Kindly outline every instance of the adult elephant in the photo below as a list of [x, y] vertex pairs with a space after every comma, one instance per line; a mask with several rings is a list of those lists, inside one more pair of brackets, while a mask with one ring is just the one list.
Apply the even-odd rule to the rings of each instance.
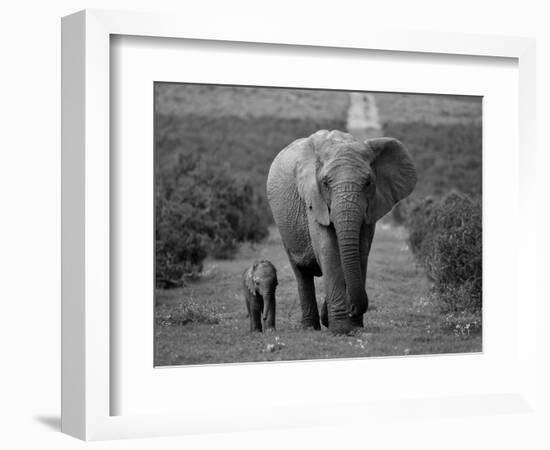
[[[411, 193], [417, 180], [415, 167], [407, 150], [398, 140], [390, 138], [377, 138], [359, 142], [352, 135], [338, 131], [321, 130], [306, 138], [296, 140], [280, 152], [272, 162], [267, 181], [267, 190], [270, 206], [297, 281], [302, 314], [302, 327], [320, 329], [320, 322], [336, 334], [346, 334], [363, 325], [363, 316], [368, 307], [368, 298], [365, 289], [367, 262], [377, 220], [390, 211], [394, 204]], [[320, 319], [315, 295], [314, 276], [323, 276], [326, 296]]]

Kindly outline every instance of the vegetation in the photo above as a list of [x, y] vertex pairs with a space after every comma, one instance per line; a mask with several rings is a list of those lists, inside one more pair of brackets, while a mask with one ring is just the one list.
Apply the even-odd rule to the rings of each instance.
[[175, 287], [182, 284], [184, 274], [195, 276], [202, 271], [203, 260], [210, 254], [220, 257], [230, 257], [237, 248], [238, 243], [246, 241], [257, 242], [267, 236], [267, 227], [268, 207], [264, 200], [254, 192], [249, 182], [235, 179], [224, 166], [218, 164], [210, 158], [193, 155], [184, 159], [181, 155], [172, 167], [166, 169], [157, 177], [156, 190], [156, 287]]
[[327, 120], [311, 118], [295, 119], [272, 117], [258, 117], [244, 118], [236, 116], [229, 116], [221, 118], [190, 115], [183, 118], [175, 116], [166, 116], [160, 115], [157, 119], [158, 135], [157, 148], [159, 169], [163, 170], [174, 165], [178, 158], [187, 158], [193, 155], [207, 155], [219, 165], [223, 166], [236, 177], [247, 179], [256, 193], [265, 199], [265, 186], [270, 164], [278, 152], [297, 139], [311, 134], [320, 129], [326, 128], [330, 129], [337, 128], [341, 129], [346, 126], [343, 120]]
[[157, 113], [155, 117], [156, 153], [156, 283], [158, 288], [170, 288], [182, 286], [184, 277], [196, 277], [201, 273], [204, 261], [208, 256], [231, 258], [241, 242], [258, 242], [267, 235], [267, 226], [272, 220], [265, 193], [265, 184], [270, 163], [276, 154], [295, 139], [311, 134], [321, 128], [344, 128], [348, 96], [344, 93], [282, 89], [267, 89], [171, 84], [157, 84], [156, 89], [156, 101]]
[[482, 227], [481, 204], [467, 196], [456, 192], [452, 192], [439, 199], [428, 197], [417, 203], [412, 209], [406, 224], [409, 230], [408, 242], [413, 253], [424, 268], [429, 279], [433, 282], [432, 294], [445, 311], [480, 311], [482, 304]]

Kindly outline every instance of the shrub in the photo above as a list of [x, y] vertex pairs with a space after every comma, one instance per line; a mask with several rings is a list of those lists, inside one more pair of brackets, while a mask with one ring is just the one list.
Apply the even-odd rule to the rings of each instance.
[[427, 198], [413, 202], [408, 216], [406, 220], [405, 224], [409, 231], [408, 241], [409, 247], [419, 261], [424, 262], [425, 258], [425, 253], [427, 249], [429, 241], [427, 238], [430, 231], [428, 227], [435, 201], [433, 197], [425, 197]]
[[437, 200], [430, 197], [418, 202], [412, 209], [407, 224], [409, 231], [409, 245], [418, 260], [425, 268], [429, 279], [433, 282], [432, 293], [438, 300], [443, 309], [448, 311], [479, 310], [482, 305], [482, 228], [481, 203], [454, 191]]
[[248, 241], [257, 242], [268, 235], [267, 227], [269, 211], [267, 206], [252, 189], [248, 182], [239, 180], [232, 176], [227, 168], [207, 158], [191, 155], [184, 158], [181, 154], [173, 165], [157, 174], [156, 187], [156, 283], [159, 288], [177, 287], [183, 285], [183, 276], [197, 276], [202, 270], [202, 263], [209, 254], [221, 257], [230, 257], [236, 250], [239, 242]]
[[180, 287], [183, 283], [183, 276], [197, 276], [202, 270], [202, 263], [208, 253], [209, 237], [200, 221], [204, 211], [191, 203], [180, 202], [175, 198], [163, 196], [162, 192], [157, 192], [155, 240], [156, 270], [156, 285], [160, 288]]

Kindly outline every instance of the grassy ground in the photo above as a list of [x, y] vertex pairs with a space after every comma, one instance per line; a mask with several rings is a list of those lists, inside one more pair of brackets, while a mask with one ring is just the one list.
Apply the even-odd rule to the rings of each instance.
[[[304, 331], [299, 328], [300, 312], [297, 296], [296, 283], [276, 229], [272, 227], [269, 239], [254, 248], [245, 243], [234, 260], [209, 260], [206, 265], [204, 278], [181, 289], [156, 292], [157, 309], [155, 339], [155, 365], [204, 364], [215, 363], [399, 355], [469, 352], [481, 351], [481, 330], [473, 326], [466, 326], [455, 318], [441, 313], [427, 298], [428, 283], [422, 270], [417, 268], [405, 241], [405, 230], [379, 224], [370, 258], [367, 284], [371, 305], [366, 317], [366, 326], [363, 332], [355, 336], [334, 336], [324, 328], [321, 332]], [[277, 331], [269, 334], [249, 333], [240, 279], [241, 273], [257, 258], [268, 258], [276, 265], [279, 275], [279, 286], [277, 292]], [[195, 314], [194, 321], [178, 326], [175, 311], [182, 309], [187, 312], [199, 308], [201, 314]], [[316, 279], [318, 300], [324, 297], [321, 279]]]

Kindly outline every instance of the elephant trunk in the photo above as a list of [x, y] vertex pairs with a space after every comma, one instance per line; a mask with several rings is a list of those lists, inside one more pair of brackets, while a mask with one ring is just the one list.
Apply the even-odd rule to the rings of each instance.
[[270, 305], [273, 300], [272, 298], [272, 294], [266, 294], [262, 297], [264, 298], [263, 306], [263, 310], [262, 317], [264, 321], [267, 319], [269, 308]]
[[360, 233], [366, 209], [366, 201], [359, 186], [352, 183], [342, 183], [335, 188], [332, 204], [332, 214], [338, 242], [341, 262], [348, 296], [350, 303], [349, 312], [353, 318], [359, 318], [365, 313], [368, 307], [368, 299], [365, 289], [360, 261]]

